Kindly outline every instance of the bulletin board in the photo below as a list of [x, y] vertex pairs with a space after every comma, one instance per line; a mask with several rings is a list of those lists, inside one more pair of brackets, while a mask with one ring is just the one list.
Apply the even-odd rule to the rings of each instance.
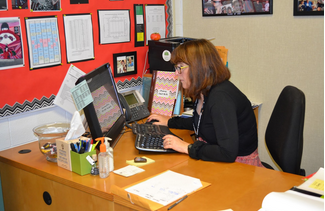
[[[148, 4], [161, 4], [165, 5], [166, 19], [166, 37], [170, 37], [172, 26], [171, 19], [171, 0], [122, 0], [118, 1], [114, 0], [101, 0], [99, 5], [97, 0], [89, 0], [87, 4], [70, 4], [70, 2], [77, 2], [69, 0], [60, 0], [60, 9], [51, 11], [41, 11], [31, 10], [29, 0], [27, 10], [25, 6], [14, 10], [12, 5], [14, 0], [8, 0], [8, 10], [0, 10], [0, 17], [19, 17], [21, 26], [21, 36], [23, 51], [23, 66], [0, 70], [0, 118], [35, 109], [51, 104], [57, 93], [71, 64], [72, 64], [84, 72], [87, 73], [107, 62], [113, 66], [113, 54], [136, 51], [137, 55], [137, 68], [138, 70], [136, 74], [115, 78], [119, 86], [128, 85], [135, 81], [140, 81], [144, 71], [148, 69], [147, 55], [148, 45], [138, 46], [135, 45], [135, 36], [134, 5], [139, 4], [144, 6]], [[59, 31], [59, 35], [61, 54], [61, 64], [42, 68], [30, 69], [28, 45], [27, 40], [25, 18], [31, 18], [44, 17], [47, 16], [55, 16], [57, 19], [57, 26]], [[66, 43], [63, 16], [66, 14], [91, 14], [93, 31], [94, 53], [94, 59], [71, 63], [67, 62], [66, 47]], [[130, 21], [131, 25], [130, 32], [130, 42], [106, 44], [100, 44], [99, 37], [98, 10], [122, 10], [130, 10]], [[32, 104], [37, 104], [34, 109]]]

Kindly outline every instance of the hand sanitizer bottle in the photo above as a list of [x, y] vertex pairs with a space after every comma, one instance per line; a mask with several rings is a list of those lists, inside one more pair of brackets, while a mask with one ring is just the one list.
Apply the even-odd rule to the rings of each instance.
[[105, 138], [101, 139], [100, 149], [100, 153], [98, 155], [99, 173], [100, 178], [105, 178], [109, 176], [109, 156], [107, 151], [106, 153], [106, 147], [104, 143], [104, 139]]
[[110, 170], [109, 170], [110, 172], [114, 170], [114, 160], [113, 153], [113, 149], [114, 148], [110, 147], [110, 142], [109, 144], [108, 140], [112, 140], [111, 138], [105, 137], [106, 152], [108, 152], [109, 156], [109, 164]]

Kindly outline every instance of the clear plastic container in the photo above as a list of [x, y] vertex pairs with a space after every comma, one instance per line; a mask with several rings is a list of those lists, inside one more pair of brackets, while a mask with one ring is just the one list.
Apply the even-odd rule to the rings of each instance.
[[99, 170], [99, 174], [100, 178], [107, 178], [109, 175], [109, 157], [108, 152], [100, 152], [98, 155], [98, 161], [99, 167], [98, 165]]
[[109, 168], [109, 155], [107, 151], [106, 150], [106, 145], [104, 143], [103, 137], [101, 140], [100, 151], [100, 153], [98, 155], [99, 173], [100, 178], [105, 178], [109, 176], [110, 169]]
[[110, 147], [110, 143], [107, 141], [112, 139], [109, 139], [111, 138], [105, 137], [105, 140], [106, 152], [108, 152], [109, 158], [109, 170], [110, 172], [114, 170], [114, 162], [113, 149], [114, 148]]
[[53, 162], [57, 162], [57, 154], [56, 139], [60, 138], [65, 137], [68, 132], [70, 128], [70, 123], [66, 122], [52, 122], [54, 123], [49, 123], [37, 126], [38, 127], [33, 128], [34, 135], [35, 134], [38, 138], [40, 152], [45, 155], [47, 160]]

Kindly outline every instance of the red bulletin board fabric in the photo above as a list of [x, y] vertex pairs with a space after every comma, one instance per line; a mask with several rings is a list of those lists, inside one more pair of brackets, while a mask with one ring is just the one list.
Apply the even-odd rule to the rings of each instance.
[[[142, 77], [143, 69], [148, 69], [148, 61], [145, 65], [145, 58], [148, 50], [148, 46], [138, 47], [134, 47], [134, 12], [133, 5], [136, 4], [165, 4], [166, 0], [124, 0], [120, 1], [98, 0], [89, 0], [89, 4], [70, 4], [70, 0], [61, 0], [61, 12], [31, 12], [30, 9], [12, 9], [11, 1], [8, 1], [8, 11], [0, 11], [0, 17], [20, 17], [22, 39], [24, 60], [25, 66], [11, 69], [0, 70], [0, 109], [6, 105], [13, 106], [16, 102], [21, 104], [27, 101], [31, 102], [35, 99], [41, 99], [43, 96], [48, 98], [53, 95], [56, 95], [67, 72], [70, 66], [67, 62], [66, 53], [66, 46], [64, 34], [63, 14], [77, 14], [92, 13], [93, 34], [95, 59], [81, 62], [71, 63], [86, 73], [109, 61], [113, 70], [113, 54], [133, 51], [137, 51], [137, 74], [128, 76], [115, 78], [116, 81], [130, 80], [134, 78]], [[29, 58], [25, 22], [24, 17], [35, 17], [52, 16], [57, 15], [61, 49], [61, 53], [62, 65], [50, 67], [31, 70], [29, 68]], [[98, 17], [97, 10], [108, 10], [121, 9], [130, 9], [131, 41], [126, 43], [111, 44], [99, 45], [99, 38]], [[165, 11], [167, 10], [167, 6], [165, 6]], [[166, 12], [166, 21], [168, 16]], [[167, 29], [167, 20], [166, 27]]]

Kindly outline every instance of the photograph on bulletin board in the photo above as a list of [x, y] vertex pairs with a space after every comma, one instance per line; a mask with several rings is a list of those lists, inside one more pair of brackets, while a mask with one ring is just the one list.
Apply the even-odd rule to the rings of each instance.
[[12, 0], [12, 9], [28, 9], [28, 0]]
[[135, 50], [134, 52], [130, 52], [124, 53], [113, 54], [114, 68], [114, 77], [118, 77], [128, 75], [137, 74], [137, 53]]
[[21, 37], [21, 29], [20, 20], [17, 16], [16, 18], [0, 18], [1, 31], [0, 32], [0, 70], [3, 69], [7, 69], [15, 67], [20, 67], [24, 65], [23, 52], [23, 47]]
[[0, 0], [0, 11], [3, 10], [8, 10], [8, 6], [6, 5], [8, 5], [7, 0]]
[[27, 41], [28, 45], [29, 59], [30, 69], [40, 68], [58, 65], [62, 64], [61, 63], [61, 54], [59, 34], [58, 26], [57, 21], [57, 17], [43, 17], [25, 18], [26, 25]]
[[62, 0], [30, 0], [30, 6], [31, 11], [60, 11], [61, 8], [60, 7], [61, 3], [59, 2]]

